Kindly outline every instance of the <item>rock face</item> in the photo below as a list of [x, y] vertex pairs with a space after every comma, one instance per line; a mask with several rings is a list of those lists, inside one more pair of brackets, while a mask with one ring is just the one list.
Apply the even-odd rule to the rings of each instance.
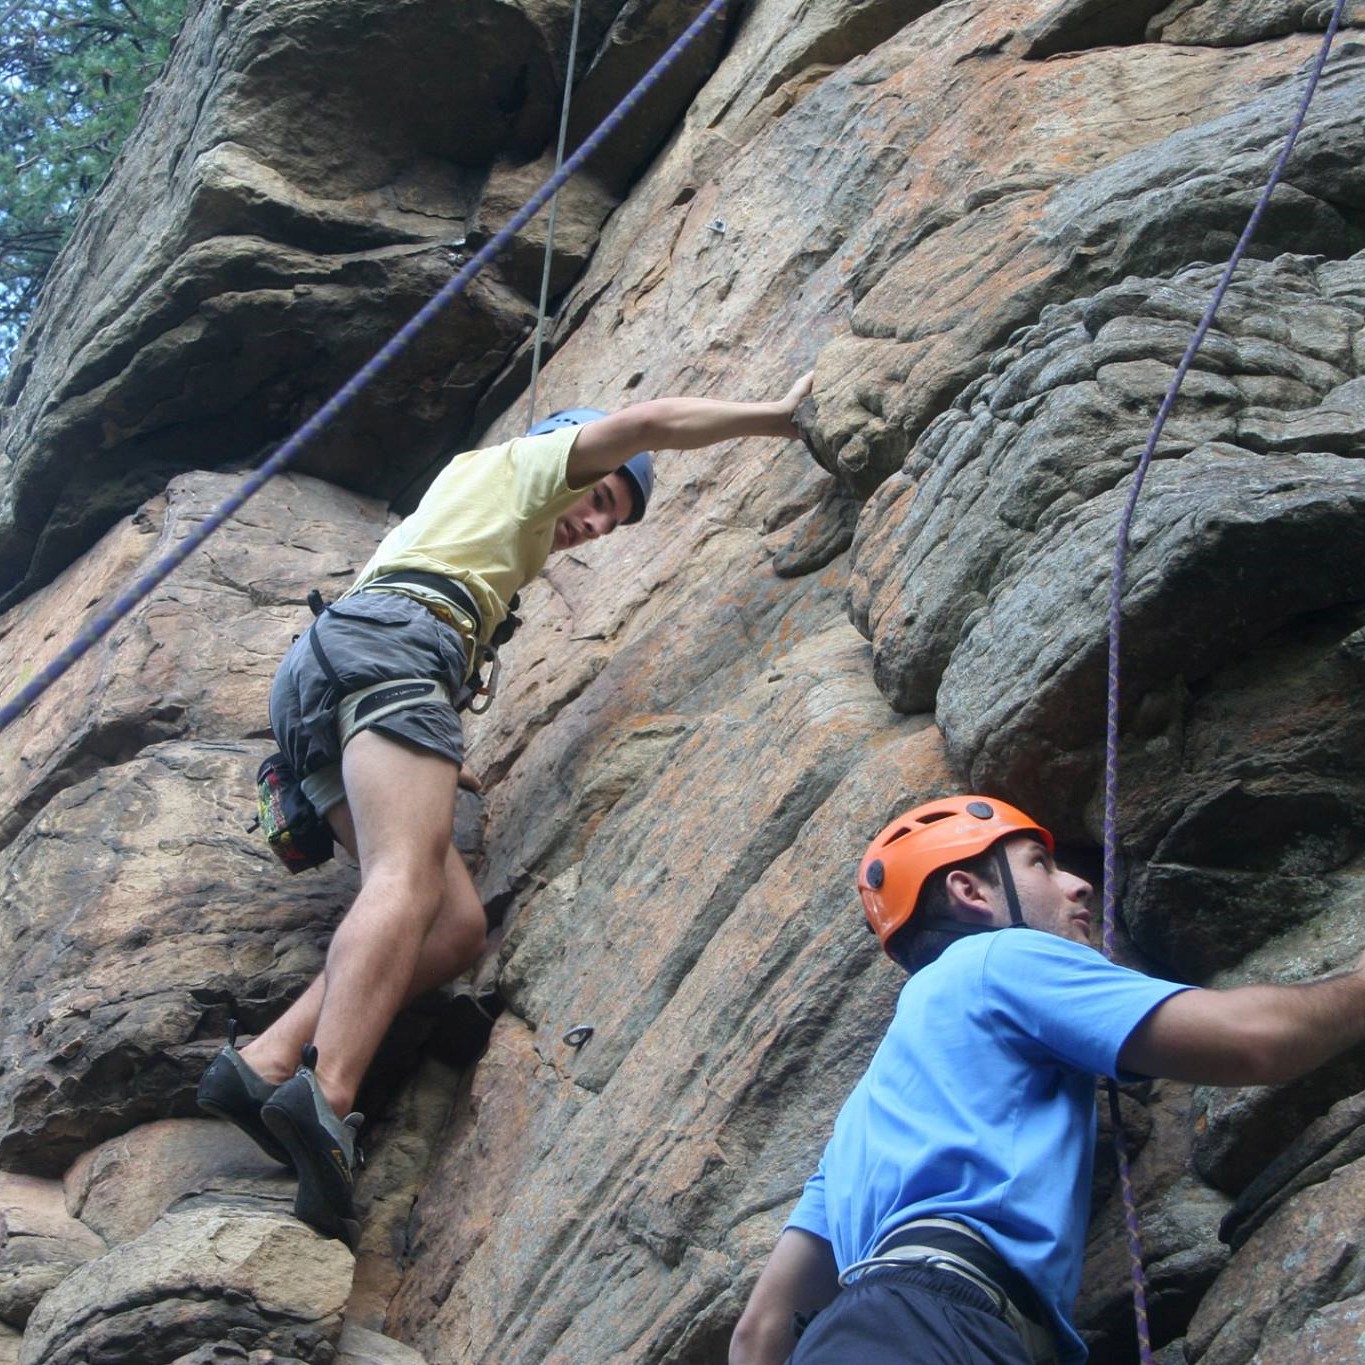
[[[165, 1217], [107, 1261], [94, 1261], [76, 1271], [43, 1299], [25, 1334], [20, 1365], [122, 1359], [171, 1360], [193, 1351], [198, 1343], [224, 1337], [250, 1349], [265, 1348], [287, 1359], [328, 1364], [336, 1359], [335, 1344], [350, 1283], [351, 1256], [338, 1243], [325, 1241], [289, 1217], [188, 1212]], [[211, 1267], [209, 1282], [199, 1279], [199, 1267]]]
[[[487, 785], [462, 811], [458, 837], [506, 939], [479, 979], [406, 1013], [374, 1069], [358, 1257], [292, 1221], [290, 1178], [232, 1129], [195, 1116], [192, 1088], [232, 1017], [257, 1030], [316, 972], [356, 878], [342, 861], [290, 880], [248, 829], [270, 677], [315, 588], [339, 592], [451, 448], [523, 427], [542, 218], [303, 460], [251, 501], [0, 738], [0, 1361], [712, 1363], [893, 1006], [900, 979], [862, 930], [851, 875], [868, 836], [903, 806], [968, 785], [1021, 802], [1086, 862], [1099, 840], [1107, 595], [1116, 526], [1152, 418], [1286, 130], [1331, 7], [1301, 2], [758, 1], [709, 31], [561, 201], [549, 354], [537, 406], [615, 405], [667, 392], [769, 397], [814, 364], [807, 453], [760, 440], [664, 459], [647, 522], [556, 558], [530, 590], [495, 708], [471, 725], [471, 765]], [[209, 0], [194, 7], [136, 134], [58, 266], [4, 392], [0, 511], [0, 696], [8, 697], [132, 576], [174, 545], [511, 214], [551, 168], [571, 4]], [[1283, 184], [1175, 406], [1136, 510], [1124, 603], [1120, 836], [1129, 957], [1199, 984], [1306, 978], [1365, 950], [1365, 186], [1359, 153], [1365, 13], [1353, 4]], [[1180, 1364], [1357, 1358], [1361, 1059], [1349, 1056], [1292, 1086], [1229, 1092], [1160, 1084], [1128, 1097], [1157, 1342]], [[696, 6], [586, 0], [569, 143], [581, 139], [696, 12]], [[1112, 1164], [1101, 1160], [1080, 1318], [1099, 1365], [1135, 1358]], [[477, 1000], [494, 980], [507, 1006], [475, 1066], [489, 1023]]]

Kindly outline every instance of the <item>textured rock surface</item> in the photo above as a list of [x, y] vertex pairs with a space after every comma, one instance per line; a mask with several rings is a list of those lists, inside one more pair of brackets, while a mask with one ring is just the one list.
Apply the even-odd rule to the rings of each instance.
[[66, 1172], [64, 1182], [66, 1207], [88, 1228], [98, 1233], [111, 1247], [131, 1242], [149, 1230], [163, 1213], [193, 1203], [211, 1203], [218, 1199], [257, 1204], [286, 1213], [292, 1209], [293, 1185], [281, 1166], [263, 1154], [248, 1138], [231, 1125], [202, 1118], [162, 1120], [143, 1125], [83, 1153]]
[[60, 1183], [4, 1173], [0, 1178], [0, 1321], [11, 1327], [22, 1327], [39, 1299], [78, 1266], [105, 1251], [105, 1242], [89, 1227], [69, 1215]]
[[[820, 464], [761, 440], [663, 460], [649, 522], [557, 558], [530, 591], [497, 706], [471, 727], [471, 765], [490, 785], [460, 826], [487, 901], [509, 927], [495, 972], [509, 1007], [471, 1071], [486, 1025], [465, 992], [424, 1002], [395, 1029], [362, 1107], [374, 1117], [357, 1262], [287, 1219], [289, 1184], [229, 1128], [192, 1119], [192, 1084], [232, 1013], [256, 1029], [308, 978], [355, 881], [341, 863], [287, 882], [245, 828], [270, 672], [312, 588], [344, 584], [443, 450], [473, 426], [504, 436], [522, 425], [539, 223], [304, 464], [247, 508], [0, 741], [0, 1167], [64, 1180], [67, 1214], [110, 1248], [47, 1293], [27, 1326], [26, 1361], [115, 1358], [131, 1339], [194, 1365], [418, 1354], [431, 1362], [714, 1364], [775, 1235], [891, 1010], [899, 980], [860, 927], [851, 874], [866, 837], [905, 803], [973, 783], [1023, 802], [1093, 856], [1104, 588], [1119, 500], [1176, 359], [1259, 186], [1299, 93], [1327, 7], [1295, 1], [761, 1], [731, 15], [561, 204], [560, 309], [537, 407], [620, 403], [671, 391], [767, 397], [816, 364], [809, 437]], [[60, 267], [5, 397], [0, 496], [1, 696], [64, 644], [86, 612], [193, 523], [474, 246], [545, 172], [571, 6], [211, 2], [197, 7], [136, 139]], [[1138, 514], [1128, 605], [1121, 827], [1132, 952], [1169, 973], [1213, 984], [1314, 975], [1365, 950], [1361, 520], [1365, 441], [1365, 191], [1358, 146], [1365, 68], [1358, 27], [1344, 32], [1287, 178], [1173, 417]], [[1356, 1358], [1360, 1059], [1285, 1088], [1130, 1095], [1158, 1342], [1167, 1362]], [[572, 124], [581, 135], [696, 9], [673, 1], [620, 7], [589, 0]], [[1102, 1159], [1081, 1319], [1097, 1365], [1127, 1365], [1132, 1353], [1120, 1222]]]
[[425, 1357], [401, 1343], [372, 1330], [355, 1326], [348, 1321], [338, 1341], [337, 1365], [426, 1365]]
[[1342, 1167], [1271, 1218], [1234, 1257], [1220, 1281], [1219, 1294], [1201, 1307], [1190, 1327], [1186, 1348], [1190, 1361], [1218, 1365], [1238, 1365], [1253, 1359], [1296, 1358], [1348, 1361], [1359, 1347], [1361, 1298], [1365, 1290], [1365, 1268], [1361, 1264], [1358, 1233], [1361, 1185], [1365, 1170], [1359, 1160]]
[[[384, 506], [305, 477], [285, 475], [250, 502], [75, 666], [63, 684], [39, 699], [20, 727], [0, 736], [0, 847], [62, 788], [136, 755], [148, 745], [190, 734], [200, 739], [268, 738], [267, 699], [274, 668], [292, 636], [310, 619], [305, 598], [314, 586], [330, 598], [348, 584], [391, 523]], [[3, 618], [0, 693], [7, 698], [75, 635], [78, 624], [108, 605], [130, 580], [173, 550], [238, 484], [235, 477], [200, 473], [173, 480], [164, 493], [128, 518], [54, 582]]]
[[53, 799], [4, 853], [0, 887], [8, 927], [0, 958], [9, 1027], [0, 1050], [0, 1158], [8, 1168], [55, 1176], [85, 1147], [151, 1118], [193, 1112], [193, 1088], [234, 1012], [250, 1029], [296, 993], [319, 966], [328, 930], [345, 906], [345, 871], [331, 866], [301, 887], [282, 886], [269, 851], [245, 833], [243, 813], [250, 810], [252, 770], [264, 746], [184, 741], [157, 745]]
[[28, 1325], [20, 1358], [23, 1365], [73, 1365], [86, 1360], [136, 1359], [149, 1365], [165, 1365], [218, 1338], [246, 1350], [268, 1350], [280, 1358], [331, 1365], [351, 1278], [352, 1258], [340, 1243], [325, 1241], [292, 1219], [261, 1213], [202, 1211], [167, 1215], [140, 1237], [73, 1273], [44, 1299]]
[[[1230, 1204], [1227, 1196], [1205, 1184], [1191, 1173], [1191, 1095], [1188, 1087], [1159, 1081], [1138, 1101], [1125, 1095], [1125, 1124], [1131, 1145], [1143, 1126], [1147, 1131], [1130, 1167], [1137, 1201], [1150, 1318], [1155, 1341], [1162, 1341], [1178, 1335], [1226, 1263], [1230, 1252], [1217, 1239], [1218, 1227]], [[1078, 1315], [1104, 1355], [1105, 1348], [1129, 1340], [1132, 1334], [1131, 1264], [1124, 1210], [1112, 1148], [1112, 1128], [1103, 1121], [1096, 1194]], [[1107, 1118], [1107, 1105], [1101, 1098], [1101, 1119]]]
[[[791, 822], [781, 851], [766, 867], [736, 868], [724, 852], [746, 847], [760, 813], [723, 790], [713, 796], [704, 838], [680, 833], [652, 859], [653, 888], [600, 887], [571, 869], [550, 885], [510, 936], [503, 980], [514, 1018], [505, 1017], [419, 1206], [413, 1260], [389, 1322], [428, 1355], [568, 1362], [599, 1354], [649, 1357], [665, 1343], [690, 1360], [720, 1354], [740, 1305], [742, 1270], [764, 1255], [824, 1138], [825, 1117], [865, 1064], [877, 1035], [862, 1024], [888, 1012], [899, 983], [856, 924], [847, 889], [848, 861], [818, 851], [847, 848], [905, 797], [907, 780], [940, 791], [948, 779], [936, 733], [910, 724], [861, 741], [850, 738], [877, 699], [865, 676], [851, 675], [812, 704], [767, 754], [770, 790]], [[610, 906], [595, 937], [572, 932], [605, 893]], [[809, 763], [820, 753], [836, 780], [808, 796]], [[628, 838], [620, 811], [598, 828], [599, 847]], [[560, 1041], [567, 1027], [588, 1023], [596, 1032], [577, 1054]], [[625, 982], [609, 968], [623, 951], [638, 968]], [[732, 742], [734, 725], [717, 723], [711, 748]], [[715, 765], [674, 767], [697, 782]], [[876, 762], [854, 764], [870, 743]], [[623, 1145], [623, 1131], [648, 1137]], [[710, 868], [691, 860], [709, 852]]]
[[[1365, 445], [1365, 257], [1321, 264], [1290, 258], [1245, 270], [1187, 382], [1137, 506], [1125, 597], [1123, 675], [1133, 781], [1125, 791], [1126, 844], [1144, 858], [1127, 899], [1129, 922], [1140, 945], [1190, 978], [1206, 980], [1288, 926], [1354, 901], [1351, 868], [1362, 847], [1360, 761], [1365, 755], [1360, 637], [1365, 580], [1365, 478], [1359, 456]], [[884, 484], [865, 511], [854, 550], [853, 617], [873, 640], [877, 681], [898, 708], [936, 706], [955, 760], [974, 785], [1000, 781], [1029, 807], [1060, 800], [1076, 836], [1096, 835], [1113, 537], [1149, 421], [1216, 275], [1204, 266], [1168, 282], [1133, 280], [1044, 315], [925, 434], [903, 473]], [[1242, 849], [1254, 827], [1256, 855], [1230, 857], [1229, 839]]]

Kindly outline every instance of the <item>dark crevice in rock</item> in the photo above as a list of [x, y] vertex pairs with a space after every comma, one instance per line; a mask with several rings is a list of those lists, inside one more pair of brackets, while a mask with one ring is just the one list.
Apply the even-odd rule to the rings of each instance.
[[1147, 41], [1147, 22], [1167, 7], [1168, 0], [1060, 0], [1052, 12], [1023, 31], [1024, 44], [1021, 56], [1027, 60], [1042, 60], [1096, 48], [1142, 44]]
[[[1229, 1234], [1241, 1219], [1252, 1216], [1252, 1209], [1322, 1156], [1313, 1147], [1320, 1137], [1340, 1131], [1327, 1112], [1365, 1091], [1365, 1058], [1357, 1052], [1345, 1054], [1331, 1064], [1285, 1085], [1234, 1090], [1200, 1089], [1196, 1093], [1193, 1157], [1196, 1171], [1209, 1185], [1237, 1198], [1241, 1216], [1229, 1226]], [[1305, 1135], [1305, 1148], [1295, 1149], [1301, 1135]], [[1294, 1188], [1304, 1188], [1313, 1181], [1303, 1179]]]
[[[870, 52], [939, 7], [944, 0], [857, 0], [845, 6], [838, 25], [814, 34], [812, 43], [788, 57], [781, 66], [769, 72], [760, 99], [768, 99], [788, 82], [810, 68], [825, 66], [832, 68], [843, 66]], [[713, 122], [718, 122], [730, 108], [729, 104], [719, 110]]]
[[134, 1360], [145, 1363], [174, 1361], [212, 1339], [235, 1340], [254, 1351], [265, 1350], [271, 1360], [292, 1359], [307, 1365], [332, 1365], [337, 1355], [327, 1330], [262, 1308], [239, 1291], [204, 1286], [199, 1292], [183, 1289], [177, 1293], [128, 1299], [116, 1305], [103, 1304], [68, 1322], [45, 1341], [42, 1359], [52, 1365], [125, 1365]]
[[1325, 1115], [1309, 1124], [1286, 1150], [1277, 1157], [1246, 1186], [1223, 1221], [1219, 1234], [1235, 1251], [1300, 1191], [1329, 1178], [1334, 1172], [1365, 1156], [1365, 1095], [1353, 1094], [1335, 1104]]
[[820, 571], [848, 549], [853, 539], [861, 503], [856, 494], [839, 480], [833, 480], [816, 506], [796, 520], [785, 543], [775, 553], [772, 562], [773, 572], [780, 578], [794, 578]]

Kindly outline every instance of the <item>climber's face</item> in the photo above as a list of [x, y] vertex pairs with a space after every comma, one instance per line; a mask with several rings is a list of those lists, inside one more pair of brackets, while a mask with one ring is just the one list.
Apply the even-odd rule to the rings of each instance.
[[[1026, 926], [1080, 943], [1088, 943], [1091, 933], [1093, 888], [1084, 879], [1060, 868], [1051, 853], [1039, 840], [1027, 836], [1009, 840], [1005, 849]], [[1009, 923], [1007, 903], [1000, 908], [1004, 916], [1003, 923]]]
[[564, 550], [607, 535], [629, 516], [633, 508], [632, 495], [625, 477], [616, 471], [593, 485], [556, 520], [552, 551]]

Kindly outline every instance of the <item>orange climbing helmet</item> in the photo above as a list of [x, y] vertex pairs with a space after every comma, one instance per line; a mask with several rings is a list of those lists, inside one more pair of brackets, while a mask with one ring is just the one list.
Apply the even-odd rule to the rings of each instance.
[[[924, 884], [935, 872], [975, 858], [1009, 835], [1035, 834], [1052, 853], [1056, 848], [1051, 833], [1018, 809], [996, 799], [975, 795], [964, 795], [930, 802], [908, 810], [888, 824], [872, 841], [860, 864], [857, 883], [870, 928], [876, 933], [883, 947], [912, 918]], [[1013, 924], [1023, 924], [1022, 915], [1006, 861], [999, 857]]]

